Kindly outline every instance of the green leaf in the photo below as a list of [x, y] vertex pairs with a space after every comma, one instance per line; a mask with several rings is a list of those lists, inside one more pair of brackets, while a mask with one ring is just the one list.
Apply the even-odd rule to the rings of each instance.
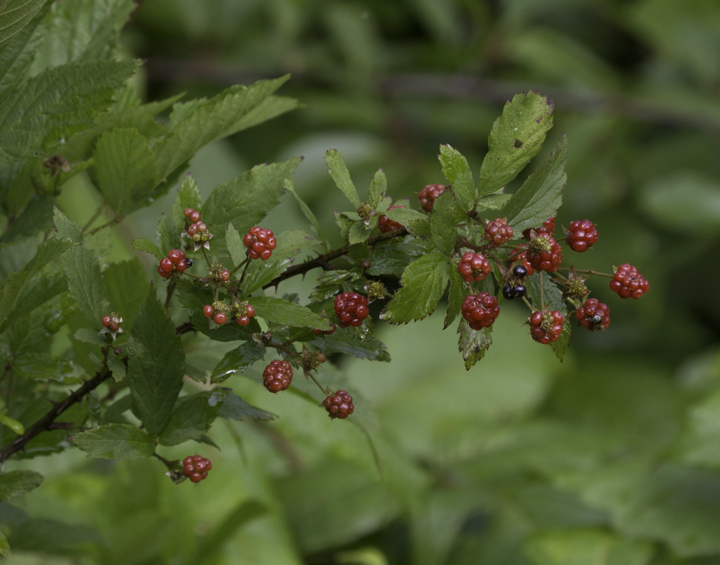
[[25, 494], [40, 486], [43, 480], [43, 476], [36, 472], [28, 470], [16, 470], [3, 473], [0, 476], [0, 501], [8, 500], [17, 496]]
[[57, 237], [61, 239], [64, 238], [76, 243], [81, 243], [83, 238], [82, 230], [80, 226], [71, 220], [58, 208], [54, 205], [53, 210], [53, 222], [57, 231]]
[[365, 225], [363, 222], [355, 222], [350, 228], [348, 235], [349, 245], [356, 245], [365, 242], [369, 237], [372, 231], [370, 227]]
[[93, 345], [104, 346], [108, 345], [108, 340], [105, 336], [105, 334], [100, 334], [97, 330], [88, 328], [79, 328], [75, 333], [73, 337], [78, 340]]
[[38, 11], [35, 16], [23, 30], [23, 32], [15, 35], [10, 39], [0, 45], [0, 92], [7, 90], [12, 84], [20, 82], [25, 79], [36, 55], [38, 47], [42, 42], [41, 34], [34, 33], [38, 25], [43, 22], [47, 11], [53, 6], [54, 2], [44, 2], [45, 6]]
[[10, 429], [18, 435], [22, 435], [25, 433], [25, 429], [23, 425], [15, 419], [11, 418], [5, 414], [0, 413], [0, 423]]
[[426, 221], [426, 216], [420, 212], [409, 208], [395, 208], [391, 210], [389, 209], [382, 213], [392, 220], [399, 223], [404, 226], [409, 226], [411, 221], [417, 220]]
[[175, 401], [182, 387], [184, 371], [184, 354], [180, 340], [176, 333], [174, 324], [167, 316], [161, 304], [155, 297], [155, 293], [151, 291], [131, 330], [128, 345], [130, 354], [128, 364], [128, 379], [133, 399], [133, 411], [143, 423], [146, 431], [152, 437], [159, 437], [171, 417]]
[[505, 216], [516, 234], [520, 234], [523, 230], [533, 227], [538, 227], [549, 218], [554, 217], [562, 202], [563, 189], [567, 181], [566, 167], [567, 155], [567, 136], [563, 134], [554, 151], [541, 167], [532, 173], [521, 187], [510, 199], [503, 208], [501, 214]]
[[678, 442], [676, 449], [683, 461], [691, 465], [716, 469], [720, 466], [720, 453], [717, 448], [717, 439], [720, 433], [720, 391], [716, 390], [705, 398], [690, 411], [687, 423], [683, 434]]
[[319, 222], [313, 212], [297, 193], [294, 186], [294, 182], [292, 178], [287, 178], [283, 183], [283, 187], [292, 193], [300, 208], [306, 218], [311, 224], [316, 234], [325, 245], [325, 249], [329, 249], [326, 242], [327, 239], [324, 235]]
[[371, 258], [371, 267], [366, 271], [370, 276], [391, 275], [400, 278], [405, 268], [409, 263], [418, 258], [425, 253], [425, 244], [421, 241], [413, 240], [409, 242], [403, 242], [381, 243], [375, 246]]
[[211, 375], [211, 383], [217, 383], [222, 382], [232, 376], [238, 371], [242, 371], [256, 362], [264, 358], [266, 348], [252, 341], [247, 341], [235, 349], [228, 351], [214, 369]]
[[263, 421], [267, 421], [275, 419], [275, 415], [247, 404], [242, 398], [233, 393], [231, 391], [219, 411], [218, 417], [231, 420], [242, 421], [248, 418]]
[[209, 430], [228, 394], [228, 389], [216, 388], [216, 389], [182, 397], [177, 402], [171, 417], [159, 440], [162, 445], [169, 446], [176, 445], [191, 440], [199, 440], [202, 435]]
[[49, 69], [22, 83], [17, 84], [0, 96], [0, 161], [22, 160], [32, 156], [37, 152], [44, 153], [50, 151], [64, 139], [91, 126], [96, 116], [111, 104], [114, 92], [134, 73], [137, 64], [133, 61], [103, 61], [68, 65]]
[[501, 116], [495, 121], [488, 140], [489, 150], [483, 161], [480, 172], [479, 195], [485, 195], [495, 192], [514, 179], [529, 162], [540, 150], [547, 133], [552, 126], [553, 120], [552, 114], [553, 106], [545, 97], [536, 92], [515, 95], [512, 101], [506, 103]]
[[444, 329], [448, 327], [461, 312], [463, 303], [467, 292], [462, 278], [456, 268], [451, 268], [449, 271], [450, 284], [448, 294], [448, 307], [444, 323]]
[[9, 40], [23, 29], [28, 24], [48, 0], [7, 0], [0, 8], [0, 44]]
[[466, 320], [462, 319], [458, 328], [458, 333], [460, 334], [459, 343], [459, 350], [462, 354], [465, 364], [465, 368], [469, 371], [478, 361], [482, 359], [492, 343], [492, 328], [484, 328], [481, 330], [472, 330]]
[[146, 279], [143, 267], [137, 259], [133, 258], [132, 260], [124, 261], [117, 263], [112, 263], [103, 274], [103, 280], [112, 311], [120, 315], [123, 319], [123, 328], [130, 328], [136, 316], [144, 302], [149, 290], [149, 284]]
[[471, 169], [466, 159], [460, 152], [448, 145], [441, 145], [439, 159], [442, 166], [443, 173], [448, 182], [451, 186], [459, 207], [466, 212], [472, 208], [477, 192]]
[[135, 128], [117, 128], [103, 134], [98, 141], [94, 155], [94, 163], [90, 171], [91, 177], [112, 210], [119, 216], [124, 216], [139, 208], [150, 205], [150, 197], [154, 188], [156, 163], [147, 141]]
[[71, 384], [79, 382], [79, 378], [83, 371], [69, 359], [64, 357], [56, 357], [46, 353], [40, 353], [34, 352], [28, 356], [18, 357], [13, 365], [13, 369], [16, 375], [24, 379], [28, 379], [40, 381], [46, 381], [50, 380], [66, 384]]
[[394, 324], [409, 323], [410, 321], [422, 319], [433, 312], [444, 292], [449, 280], [449, 272], [452, 268], [450, 261], [445, 255], [438, 253], [431, 253], [424, 256], [408, 265], [403, 274], [401, 281], [403, 287], [395, 295], [381, 315], [381, 319]]
[[332, 335], [326, 335], [311, 342], [313, 344], [326, 354], [339, 353], [353, 356], [362, 359], [386, 362], [390, 361], [390, 355], [383, 343], [372, 335], [367, 335], [359, 328], [338, 328]]
[[246, 252], [248, 248], [245, 246], [243, 241], [238, 232], [230, 222], [226, 229], [226, 245], [233, 262], [236, 266], [246, 259]]
[[566, 350], [568, 346], [572, 329], [571, 324], [570, 317], [566, 316], [563, 326], [563, 330], [558, 340], [550, 344], [553, 351], [561, 363], [564, 359]]
[[324, 330], [329, 330], [331, 327], [328, 320], [316, 314], [307, 308], [291, 302], [277, 298], [260, 296], [251, 298], [251, 303], [255, 309], [256, 315], [265, 319], [269, 322], [285, 326], [313, 328]]
[[215, 188], [206, 201], [202, 211], [203, 220], [207, 225], [215, 227], [218, 231], [224, 228], [231, 221], [239, 233], [244, 233], [262, 220], [271, 209], [279, 203], [279, 198], [284, 192], [283, 181], [290, 176], [300, 163], [301, 158], [296, 158], [284, 162], [256, 166], [236, 179]]
[[416, 220], [412, 221], [408, 227], [411, 233], [417, 237], [422, 238], [430, 238], [432, 234], [431, 232], [430, 221], [427, 219], [420, 220]]
[[10, 546], [5, 536], [1, 531], [0, 534], [0, 555], [5, 556], [9, 556], [11, 552], [10, 551]]
[[[56, 272], [50, 269], [46, 269], [34, 276], [25, 287], [18, 301], [9, 316], [9, 320], [16, 321], [32, 313], [37, 308], [43, 305], [56, 296], [68, 290], [67, 279], [61, 271]], [[0, 332], [4, 326], [0, 323]]]
[[[556, 310], [560, 312], [563, 316], [567, 316], [568, 310], [566, 305], [562, 297], [562, 291], [551, 280], [549, 274], [542, 272], [538, 272], [527, 279], [525, 284], [527, 291], [527, 296], [533, 305], [540, 309], [542, 304], [541, 297], [541, 293], [544, 300], [545, 307], [551, 311]], [[542, 288], [543, 292], [540, 291], [541, 283], [542, 278]]]
[[[287, 80], [289, 75], [277, 79], [259, 81], [249, 87], [238, 85], [227, 89], [210, 100], [200, 99], [174, 105], [167, 134], [159, 140], [154, 149], [157, 165], [157, 179], [163, 179], [194, 156], [199, 149], [211, 142], [228, 136], [260, 122], [263, 116], [257, 113], [253, 119], [243, 122], [244, 119]], [[266, 116], [278, 115], [276, 108]], [[224, 224], [232, 218], [225, 221], [216, 219], [215, 222]], [[291, 108], [287, 105], [279, 110], [286, 111]]]
[[153, 455], [155, 448], [153, 441], [148, 434], [131, 424], [110, 424], [101, 426], [96, 429], [74, 435], [70, 439], [74, 445], [92, 457], [106, 459], [131, 460], [149, 457]]
[[99, 261], [94, 251], [81, 245], [68, 250], [60, 259], [62, 265], [68, 277], [68, 288], [71, 297], [75, 300], [80, 311], [90, 320], [93, 325], [99, 327], [101, 319], [108, 311], [108, 303], [105, 292], [105, 288], [102, 281]]
[[430, 218], [430, 223], [433, 242], [439, 251], [444, 254], [449, 254], [454, 250], [457, 239], [457, 230], [454, 225], [457, 218], [457, 211], [455, 198], [450, 191], [444, 191], [436, 201], [433, 207], [433, 212]]
[[158, 229], [157, 234], [161, 249], [163, 254], [162, 257], [166, 257], [168, 253], [171, 249], [179, 249], [181, 246], [180, 230], [177, 229], [173, 220], [170, 216], [163, 215], [158, 223]]
[[387, 180], [383, 170], [379, 169], [372, 178], [369, 187], [369, 196], [368, 203], [375, 211], [385, 197], [385, 193], [387, 189]]
[[52, 225], [53, 217], [53, 199], [49, 196], [36, 196], [32, 198], [27, 206], [16, 220], [7, 230], [0, 239], [0, 243], [5, 244], [31, 237], [48, 228]]
[[345, 163], [339, 151], [334, 150], [327, 151], [325, 159], [327, 163], [330, 175], [333, 179], [337, 187], [343, 192], [355, 209], [359, 208], [361, 204], [356, 188], [351, 179], [350, 174]]
[[201, 195], [196, 182], [191, 174], [187, 174], [183, 182], [173, 205], [173, 219], [177, 229], [182, 230], [185, 225], [185, 219], [184, 212], [188, 207], [199, 211], [202, 207], [202, 202]]
[[501, 193], [499, 194], [492, 194], [480, 198], [477, 203], [477, 211], [490, 210], [501, 210], [513, 196], [512, 194], [507, 194]]
[[155, 256], [159, 260], [167, 256], [160, 249], [156, 244], [146, 239], [136, 239], [131, 243], [135, 249], [149, 253]]

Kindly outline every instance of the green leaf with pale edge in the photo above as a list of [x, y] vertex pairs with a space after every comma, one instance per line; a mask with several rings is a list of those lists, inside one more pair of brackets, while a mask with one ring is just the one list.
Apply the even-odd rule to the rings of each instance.
[[601, 530], [596, 530], [575, 528], [571, 529], [547, 531], [536, 533], [527, 538], [523, 544], [523, 552], [533, 565], [646, 565], [651, 561], [654, 551], [652, 544], [648, 542], [629, 539]]
[[132, 425], [124, 424], [107, 424], [92, 430], [74, 435], [70, 439], [75, 446], [92, 457], [105, 459], [128, 460], [140, 459], [152, 456], [155, 450], [154, 442], [146, 432]]
[[463, 211], [467, 211], [471, 209], [476, 196], [476, 185], [469, 165], [465, 157], [458, 151], [449, 145], [441, 145], [439, 159], [442, 166], [443, 173], [448, 182], [451, 186], [456, 198], [458, 205]]
[[444, 323], [444, 328], [447, 328], [461, 312], [463, 303], [467, 292], [462, 278], [455, 267], [449, 270], [450, 284], [448, 294], [448, 307]]
[[277, 298], [260, 296], [251, 298], [251, 303], [255, 310], [256, 316], [260, 316], [269, 322], [292, 327], [300, 327], [313, 328], [323, 330], [329, 330], [331, 327], [328, 320], [316, 314], [307, 308], [291, 302]]
[[170, 216], [163, 215], [158, 223], [157, 235], [163, 255], [161, 256], [166, 257], [168, 253], [171, 249], [179, 249], [181, 246], [180, 230], [177, 229], [174, 222]]
[[355, 222], [350, 228], [348, 235], [349, 244], [354, 245], [365, 242], [369, 237], [372, 231], [370, 227], [365, 225], [363, 222]]
[[155, 159], [146, 139], [134, 128], [117, 128], [103, 134], [98, 141], [95, 149], [93, 166], [90, 170], [91, 177], [115, 215], [124, 216], [137, 209], [151, 204], [150, 198], [155, 184]]
[[0, 160], [8, 161], [25, 159], [37, 153], [45, 154], [69, 136], [81, 132], [92, 125], [95, 117], [111, 104], [114, 92], [135, 73], [136, 61], [102, 61], [78, 64], [71, 64], [48, 69], [25, 82], [18, 84], [0, 96]]
[[26, 77], [36, 55], [38, 46], [43, 43], [41, 35], [34, 33], [38, 25], [42, 23], [47, 12], [55, 2], [46, 2], [45, 7], [38, 11], [28, 25], [24, 28], [22, 33], [17, 34], [7, 41], [0, 45], [0, 92], [5, 91], [14, 84], [20, 82]]
[[263, 219], [269, 211], [279, 203], [279, 198], [284, 192], [283, 181], [288, 178], [301, 162], [301, 158], [297, 158], [282, 162], [256, 166], [236, 179], [215, 188], [206, 201], [202, 211], [203, 220], [207, 225], [212, 226], [219, 231], [224, 229], [228, 222], [232, 222], [238, 232], [243, 234]]
[[500, 194], [493, 194], [480, 198], [477, 203], [477, 211], [490, 210], [501, 210], [512, 197], [512, 194], [506, 194], [502, 193]]
[[480, 170], [479, 195], [485, 195], [495, 192], [514, 179], [529, 162], [540, 150], [547, 134], [553, 123], [552, 113], [553, 109], [552, 103], [535, 91], [516, 95], [512, 101], [506, 103], [501, 116], [495, 121], [488, 140], [489, 150], [484, 159]]
[[563, 134], [554, 151], [541, 167], [532, 173], [521, 187], [503, 207], [501, 215], [507, 218], [508, 222], [516, 234], [521, 234], [523, 230], [534, 227], [539, 227], [542, 223], [555, 215], [562, 202], [562, 193], [567, 181], [566, 167], [567, 155], [567, 136]]
[[405, 226], [409, 226], [411, 221], [417, 220], [426, 221], [427, 217], [420, 212], [409, 208], [395, 208], [384, 211], [384, 213], [388, 218]]
[[111, 309], [123, 318], [123, 327], [127, 331], [132, 325], [136, 316], [144, 302], [149, 290], [149, 284], [146, 280], [144, 270], [140, 262], [135, 259], [111, 264], [103, 274], [103, 279]]
[[375, 211], [383, 199], [387, 188], [387, 180], [383, 170], [379, 169], [372, 178], [369, 187], [369, 196], [368, 203], [372, 207]]
[[458, 328], [459, 340], [458, 346], [464, 360], [466, 370], [470, 370], [478, 361], [482, 359], [492, 343], [492, 328], [484, 328], [481, 330], [475, 330], [471, 329], [467, 321], [463, 318], [460, 323]]
[[433, 312], [442, 296], [448, 283], [449, 277], [449, 272], [452, 268], [452, 264], [446, 256], [440, 253], [433, 253], [424, 256], [408, 265], [403, 274], [401, 281], [403, 287], [395, 295], [381, 315], [381, 319], [394, 324], [406, 323], [424, 318]]
[[449, 254], [454, 250], [457, 239], [457, 230], [454, 226], [457, 216], [456, 200], [450, 191], [444, 191], [436, 201], [433, 207], [433, 212], [430, 217], [430, 223], [433, 242], [439, 251], [444, 254]]
[[198, 440], [209, 430], [228, 394], [229, 389], [217, 388], [211, 391], [207, 391], [179, 398], [167, 426], [159, 438], [161, 444], [167, 446], [177, 445], [190, 440]]
[[0, 501], [7, 500], [27, 493], [40, 486], [43, 480], [43, 476], [36, 472], [28, 470], [16, 470], [0, 474]]
[[569, 316], [566, 316], [563, 326], [562, 332], [557, 341], [551, 342], [550, 346], [561, 363], [564, 360], [567, 347], [568, 347], [572, 330], [571, 322]]
[[9, 40], [23, 29], [28, 24], [48, 0], [7, 0], [0, 8], [0, 44], [4, 43]]
[[88, 328], [79, 328], [75, 333], [73, 337], [77, 340], [86, 343], [100, 346], [104, 346], [108, 345], [108, 341], [104, 334], [99, 333], [97, 330]]
[[364, 335], [361, 330], [354, 328], [338, 328], [332, 335], [326, 335], [311, 342], [322, 351], [328, 355], [334, 353], [341, 353], [365, 360], [388, 362], [391, 360], [390, 355], [383, 343], [372, 335]]
[[535, 307], [541, 309], [541, 295], [540, 288], [541, 276], [543, 289], [542, 296], [544, 299], [544, 306], [551, 311], [556, 310], [567, 317], [568, 309], [562, 297], [562, 292], [555, 283], [551, 282], [551, 275], [543, 272], [538, 272], [527, 279], [525, 284], [528, 298]]
[[99, 261], [95, 252], [87, 247], [81, 245], [68, 250], [60, 259], [62, 265], [68, 277], [68, 288], [71, 297], [75, 300], [80, 311], [90, 320], [93, 325], [99, 327], [101, 319], [108, 312], [108, 302], [106, 297], [105, 288], [102, 281]]
[[71, 220], [67, 218], [60, 209], [55, 206], [53, 208], [53, 222], [57, 231], [57, 237], [62, 239], [64, 238], [77, 243], [82, 242], [83, 236], [81, 227]]
[[325, 159], [327, 163], [330, 175], [333, 179], [337, 187], [343, 192], [355, 209], [360, 207], [361, 202], [354, 184], [351, 179], [349, 171], [339, 151], [333, 149], [327, 151]]
[[218, 416], [225, 419], [240, 421], [244, 420], [248, 418], [256, 420], [267, 421], [275, 419], [275, 415], [252, 406], [231, 391], [219, 411]]
[[214, 369], [211, 375], [211, 383], [217, 383], [222, 382], [232, 376], [237, 372], [242, 371], [256, 362], [264, 358], [266, 348], [252, 341], [247, 341], [235, 349], [228, 351]]
[[185, 225], [185, 219], [184, 212], [187, 208], [191, 208], [200, 211], [202, 206], [202, 199], [196, 182], [192, 175], [188, 174], [183, 181], [180, 189], [173, 205], [173, 219], [178, 230], [182, 230]]
[[[157, 163], [157, 179], [163, 179], [194, 156], [199, 149], [211, 142], [228, 136], [260, 122], [265, 117], [257, 113], [254, 118], [245, 122], [244, 119], [287, 80], [289, 75], [276, 79], [259, 81], [248, 87], [239, 85], [230, 87], [211, 99], [200, 99], [174, 105], [167, 133], [157, 144], [154, 149]], [[266, 116], [279, 115], [274, 110]], [[287, 112], [287, 106], [278, 110]], [[217, 223], [227, 223], [216, 219]]]
[[155, 297], [155, 293], [151, 291], [131, 330], [128, 344], [129, 356], [127, 376], [133, 399], [133, 411], [143, 423], [146, 431], [152, 437], [159, 437], [171, 416], [175, 402], [182, 387], [184, 372], [184, 354], [180, 339], [176, 334], [174, 324], [168, 317], [161, 304]]
[[131, 243], [135, 249], [149, 253], [155, 256], [159, 261], [166, 256], [160, 249], [156, 244], [146, 239], [136, 239]]
[[243, 241], [238, 232], [230, 222], [226, 229], [226, 245], [232, 260], [235, 265], [238, 265], [246, 259], [246, 252], [248, 248], [245, 246]]
[[310, 222], [316, 234], [323, 243], [326, 249], [329, 249], [327, 243], [327, 239], [324, 235], [319, 222], [313, 212], [296, 192], [292, 178], [288, 178], [283, 182], [283, 186], [293, 195], [306, 219]]

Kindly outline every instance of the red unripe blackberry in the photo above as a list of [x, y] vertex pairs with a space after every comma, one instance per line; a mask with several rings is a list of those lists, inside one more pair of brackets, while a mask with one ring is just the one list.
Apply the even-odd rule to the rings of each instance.
[[254, 308], [250, 305], [248, 303], [245, 307], [245, 314], [240, 315], [236, 318], [236, 322], [238, 325], [245, 326], [250, 323], [250, 318], [254, 316], [255, 314]]
[[547, 344], [557, 341], [562, 332], [564, 321], [564, 317], [559, 311], [545, 312], [535, 311], [530, 317], [528, 321], [530, 328], [532, 338], [536, 341], [542, 344]]
[[482, 254], [469, 251], [464, 254], [457, 266], [458, 271], [466, 282], [470, 283], [483, 280], [490, 273], [491, 267], [490, 263]]
[[486, 221], [485, 228], [484, 237], [493, 247], [498, 247], [509, 241], [513, 235], [513, 229], [508, 224], [506, 219], [502, 218], [499, 218], [493, 221]]
[[499, 315], [499, 308], [497, 298], [487, 292], [482, 292], [478, 294], [466, 296], [462, 306], [462, 315], [468, 322], [472, 329], [477, 330], [491, 326]]
[[173, 263], [171, 259], [167, 257], [164, 257], [160, 262], [159, 266], [162, 271], [166, 273], [170, 273], [172, 272], [174, 267]]
[[355, 292], [345, 292], [336, 296], [334, 302], [334, 306], [335, 312], [339, 320], [339, 324], [343, 327], [353, 326], [356, 327], [360, 326], [369, 315], [368, 302], [366, 297]]
[[225, 313], [219, 312], [214, 315], [213, 319], [216, 324], [221, 325], [225, 324], [227, 321], [227, 317]]
[[610, 323], [609, 309], [607, 305], [598, 301], [597, 299], [592, 298], [585, 301], [582, 307], [578, 308], [575, 313], [576, 318], [581, 325], [592, 331], [604, 331]]
[[566, 232], [567, 237], [566, 242], [570, 248], [577, 252], [584, 252], [597, 242], [598, 238], [598, 233], [593, 223], [586, 219], [581, 221], [572, 221], [569, 228]]
[[637, 299], [649, 291], [649, 282], [638, 272], [636, 268], [629, 264], [624, 264], [618, 267], [613, 279], [610, 283], [610, 289], [617, 293], [622, 299], [630, 298]]
[[316, 351], [316, 357], [319, 363], [324, 363], [326, 360], [326, 355], [322, 352], [318, 351], [317, 353]]
[[187, 259], [183, 258], [179, 262], [175, 267], [175, 268], [178, 273], [182, 273], [183, 272], [187, 269], [188, 265]]
[[193, 236], [197, 233], [198, 229], [197, 230], [197, 225], [198, 224], [194, 223], [190, 225], [187, 230], [188, 235], [192, 237]]
[[425, 186], [420, 192], [418, 196], [422, 208], [429, 212], [432, 212], [434, 204], [437, 199], [445, 190], [447, 186], [440, 184], [431, 184]]
[[562, 260], [562, 249], [555, 239], [549, 236], [539, 236], [531, 241], [530, 248], [527, 253], [527, 258], [529, 263], [533, 269], [538, 271], [555, 272], [560, 265]]
[[174, 265], [178, 265], [181, 260], [185, 259], [185, 253], [181, 250], [177, 249], [173, 249], [168, 252], [168, 257]]
[[112, 318], [108, 326], [111, 331], [115, 331], [116, 332], [120, 327], [120, 322], [116, 320], [112, 320]]
[[313, 329], [313, 332], [317, 335], [329, 335], [333, 334], [336, 330], [337, 329], [337, 325], [332, 322], [330, 322], [331, 328], [330, 330], [325, 330]]
[[163, 271], [162, 267], [160, 266], [159, 265], [157, 271], [160, 276], [164, 278], [169, 278], [171, 275], [171, 273]]
[[227, 282], [230, 278], [230, 273], [228, 270], [224, 270], [220, 275], [220, 277], [223, 282]]
[[[403, 226], [399, 223], [389, 219], [386, 215], [380, 215], [378, 221], [378, 227], [380, 231], [384, 233], [387, 232], [402, 228]], [[404, 210], [404, 206], [389, 206], [388, 210], [403, 208]]]
[[524, 239], [531, 240], [531, 233], [534, 229], [538, 236], [545, 235], [554, 236], [555, 226], [555, 217], [552, 217], [544, 222], [541, 227], [537, 228], [530, 228], [523, 230], [522, 235]]
[[104, 327], [109, 327], [111, 322], [111, 317], [106, 315], [102, 317], [101, 322]]
[[270, 258], [272, 251], [276, 248], [277, 242], [271, 230], [262, 228], [255, 226], [250, 229], [243, 239], [245, 246], [249, 248], [248, 254], [251, 259], [259, 259], [266, 260]]
[[191, 214], [196, 211], [192, 208], [188, 208], [184, 210], [184, 215], [186, 218], [190, 218]]
[[214, 312], [213, 306], [211, 305], [205, 305], [203, 308], [203, 312], [204, 316], [209, 318], [213, 316]]
[[207, 478], [208, 473], [212, 468], [211, 461], [199, 455], [185, 457], [183, 461], [183, 474], [188, 477], [189, 477], [192, 482], [197, 483]]
[[351, 395], [343, 390], [339, 390], [332, 395], [325, 398], [324, 405], [331, 419], [339, 418], [340, 419], [345, 419], [354, 412], [354, 406]]
[[293, 372], [291, 366], [287, 361], [274, 360], [263, 370], [263, 383], [266, 389], [271, 392], [276, 393], [286, 389], [290, 386], [293, 376]]
[[200, 221], [201, 216], [200, 212], [196, 211], [193, 211], [189, 217], [192, 222], [196, 223]]

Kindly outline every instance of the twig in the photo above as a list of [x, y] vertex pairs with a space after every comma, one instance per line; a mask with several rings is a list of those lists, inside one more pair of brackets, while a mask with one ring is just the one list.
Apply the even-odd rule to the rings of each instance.
[[164, 305], [164, 309], [166, 309], [166, 310], [170, 307], [171, 301], [174, 291], [176, 287], [176, 282], [173, 278], [169, 283], [167, 287], [167, 291], [166, 298]]
[[106, 228], [118, 223], [122, 220], [122, 217], [118, 216], [117, 216], [113, 218], [113, 219], [106, 223], [88, 232], [88, 235], [93, 235], [98, 232]]

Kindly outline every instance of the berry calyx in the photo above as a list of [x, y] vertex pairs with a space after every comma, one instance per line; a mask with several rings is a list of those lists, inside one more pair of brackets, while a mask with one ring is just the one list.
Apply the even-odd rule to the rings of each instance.
[[597, 242], [598, 238], [598, 233], [593, 223], [586, 219], [581, 221], [571, 221], [569, 229], [565, 231], [567, 237], [566, 242], [570, 248], [577, 252], [584, 252]]
[[499, 308], [497, 298], [487, 292], [482, 292], [476, 295], [470, 295], [465, 298], [462, 307], [462, 315], [468, 322], [470, 327], [475, 330], [479, 330], [486, 327], [490, 327], [499, 315]]
[[271, 230], [262, 228], [255, 226], [250, 229], [243, 239], [244, 244], [248, 248], [248, 256], [252, 259], [261, 259], [264, 261], [270, 258], [273, 250], [277, 247], [277, 242]]
[[208, 318], [213, 317], [214, 311], [213, 306], [211, 305], [205, 305], [203, 308], [203, 315]]
[[494, 247], [498, 247], [508, 242], [513, 236], [513, 229], [508, 224], [506, 219], [502, 218], [498, 218], [498, 219], [486, 222], [484, 236], [487, 241]]
[[618, 267], [610, 284], [610, 289], [617, 293], [623, 299], [629, 298], [638, 299], [649, 291], [649, 282], [638, 272], [636, 268], [629, 264], [623, 264]]
[[197, 483], [207, 478], [208, 473], [212, 468], [212, 464], [210, 460], [199, 455], [187, 456], [183, 461], [183, 474], [187, 477], [189, 477], [192, 482]]
[[528, 320], [530, 327], [531, 335], [534, 340], [542, 344], [547, 344], [557, 341], [562, 332], [564, 321], [564, 316], [558, 311], [546, 312], [548, 311], [535, 311]]
[[350, 394], [343, 390], [338, 390], [333, 394], [325, 398], [324, 405], [331, 419], [339, 418], [340, 419], [345, 419], [354, 412], [354, 406], [352, 398]]
[[440, 184], [431, 184], [425, 186], [418, 195], [419, 200], [422, 208], [429, 212], [432, 212], [434, 204], [437, 199], [445, 190], [447, 186]]
[[263, 384], [268, 391], [275, 393], [285, 390], [290, 386], [293, 376], [293, 372], [289, 362], [282, 360], [274, 360], [263, 370]]
[[[402, 224], [395, 221], [391, 220], [385, 215], [380, 215], [378, 219], [378, 227], [380, 231], [384, 233], [387, 232], [402, 228]], [[404, 210], [405, 206], [389, 206], [388, 210], [403, 208]]]
[[555, 239], [550, 236], [539, 236], [530, 241], [527, 257], [529, 263], [533, 269], [538, 271], [555, 272], [560, 265], [562, 260], [562, 249]]
[[483, 280], [490, 273], [491, 267], [490, 263], [482, 254], [469, 251], [464, 254], [457, 266], [458, 271], [466, 282], [470, 283]]
[[530, 228], [523, 230], [522, 234], [523, 238], [528, 240], [533, 239], [531, 235], [534, 230], [537, 236], [545, 235], [554, 236], [555, 226], [555, 216], [547, 220], [543, 223], [541, 227], [537, 228]]
[[213, 320], [216, 324], [221, 325], [225, 324], [227, 321], [227, 316], [224, 312], [219, 312], [214, 315]]
[[111, 317], [106, 315], [107, 316], [103, 316], [101, 320], [101, 324], [106, 328], [110, 326], [111, 321]]
[[576, 319], [580, 322], [578, 323], [591, 331], [604, 331], [610, 323], [609, 307], [605, 304], [598, 301], [598, 299], [592, 298], [585, 301], [582, 307], [578, 308], [575, 313]]
[[340, 326], [345, 327], [352, 326], [356, 327], [361, 326], [363, 322], [369, 315], [368, 304], [367, 298], [355, 292], [345, 292], [336, 296], [334, 302], [334, 308], [339, 321]]

